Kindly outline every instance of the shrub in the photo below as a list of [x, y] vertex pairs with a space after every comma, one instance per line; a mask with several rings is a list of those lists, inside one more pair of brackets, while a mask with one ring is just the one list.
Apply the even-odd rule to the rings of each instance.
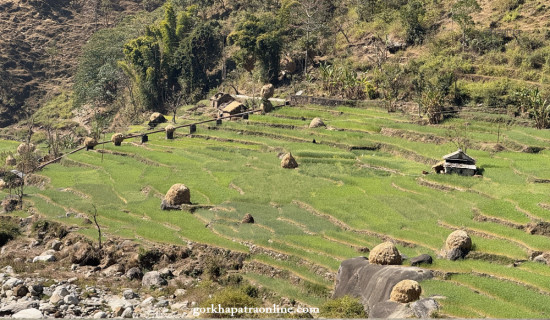
[[[259, 306], [259, 301], [251, 297], [241, 289], [231, 288], [227, 288], [217, 293], [201, 304], [202, 307], [207, 308], [213, 306], [217, 308], [219, 304], [223, 308], [246, 308], [244, 307], [253, 308]], [[227, 318], [236, 317], [234, 318], [252, 317], [253, 315], [249, 313], [245, 313], [241, 311], [233, 314], [229, 313], [210, 313], [202, 314], [201, 317], [212, 318]]]
[[16, 236], [20, 234], [19, 227], [19, 226], [9, 219], [1, 219], [0, 222], [0, 247], [3, 246], [9, 241], [15, 238]]
[[332, 299], [325, 302], [320, 308], [320, 316], [326, 318], [366, 318], [367, 316], [363, 305], [359, 301], [358, 299], [349, 296], [345, 296], [337, 299]]

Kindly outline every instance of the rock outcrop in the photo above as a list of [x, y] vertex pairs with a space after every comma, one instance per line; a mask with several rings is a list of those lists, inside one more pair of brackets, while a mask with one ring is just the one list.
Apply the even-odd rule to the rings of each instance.
[[[413, 280], [419, 282], [434, 277], [431, 271], [415, 267], [409, 267], [390, 265], [384, 265], [370, 264], [368, 260], [364, 257], [358, 257], [343, 261], [338, 271], [333, 298], [338, 298], [347, 295], [359, 298], [366, 310], [370, 310], [369, 317], [374, 317], [378, 315], [382, 317], [387, 317], [399, 308], [404, 304], [389, 301], [392, 291], [397, 284], [403, 280]], [[372, 310], [379, 310], [374, 314]]]

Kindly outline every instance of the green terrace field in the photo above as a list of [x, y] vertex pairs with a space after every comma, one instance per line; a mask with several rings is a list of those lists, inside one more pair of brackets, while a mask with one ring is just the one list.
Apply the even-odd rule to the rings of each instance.
[[[175, 140], [166, 140], [163, 133], [150, 135], [147, 143], [141, 144], [138, 138], [126, 140], [120, 148], [110, 144], [97, 146], [95, 151], [80, 151], [37, 172], [49, 181], [44, 188], [28, 187], [26, 201], [37, 212], [52, 219], [81, 227], [79, 231], [92, 237], [97, 232], [80, 217], [92, 214], [92, 203], [96, 205], [106, 237], [117, 236], [142, 241], [181, 244], [191, 241], [252, 253], [249, 262], [283, 269], [289, 277], [272, 277], [257, 273], [242, 274], [246, 279], [283, 295], [318, 307], [328, 296], [334, 285], [326, 273], [335, 274], [342, 260], [366, 254], [358, 250], [373, 247], [386, 239], [394, 239], [400, 251], [409, 257], [425, 253], [434, 256], [434, 264], [423, 267], [438, 271], [439, 277], [422, 283], [424, 296], [442, 296], [440, 315], [452, 317], [545, 318], [550, 317], [550, 266], [530, 261], [532, 252], [550, 252], [550, 237], [528, 233], [522, 229], [531, 222], [550, 221], [550, 185], [542, 182], [550, 178], [550, 150], [522, 154], [522, 147], [546, 147], [550, 141], [550, 132], [512, 125], [499, 127], [495, 122], [456, 118], [437, 126], [420, 126], [404, 115], [374, 108], [308, 106], [282, 107], [267, 115], [252, 115], [249, 120], [225, 121], [219, 127], [212, 123], [199, 125], [195, 134], [189, 136], [187, 128], [178, 129]], [[448, 138], [449, 126], [464, 125], [473, 143], [467, 152], [483, 170], [483, 178], [433, 174], [430, 167], [457, 148]], [[454, 262], [436, 258], [447, 236], [455, 229], [465, 229], [472, 237], [475, 249], [467, 259]], [[173, 183], [183, 183], [191, 189], [191, 201], [199, 207], [192, 213], [184, 211], [161, 211], [160, 200]], [[292, 170], [281, 168], [278, 155], [291, 151], [300, 167]], [[308, 129], [312, 117], [321, 117], [328, 128]], [[490, 147], [496, 144], [498, 130], [504, 151], [494, 152]], [[15, 150], [17, 143], [2, 141], [0, 150]], [[255, 224], [239, 223], [247, 212], [254, 216]], [[290, 281], [290, 275], [302, 279], [297, 286]], [[132, 131], [144, 131], [146, 127], [133, 127]]]

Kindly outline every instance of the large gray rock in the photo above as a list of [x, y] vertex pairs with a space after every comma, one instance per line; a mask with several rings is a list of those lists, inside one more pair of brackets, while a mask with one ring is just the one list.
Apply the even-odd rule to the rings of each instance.
[[55, 305], [64, 301], [64, 297], [68, 295], [69, 295], [69, 293], [67, 289], [63, 287], [58, 287], [53, 293], [51, 297], [50, 298], [49, 302]]
[[10, 278], [4, 282], [2, 286], [2, 287], [4, 290], [8, 290], [13, 288], [23, 283], [24, 282], [20, 279], [16, 278]]
[[393, 288], [398, 282], [408, 279], [418, 281], [432, 278], [433, 275], [431, 271], [415, 267], [409, 267], [390, 265], [383, 265], [369, 264], [369, 261], [364, 257], [358, 257], [343, 261], [338, 271], [333, 298], [339, 298], [348, 295], [359, 298], [365, 308], [371, 310], [377, 303], [384, 302], [390, 299], [390, 295]]
[[126, 272], [126, 277], [128, 277], [130, 279], [142, 279], [143, 277], [143, 272], [137, 267], [133, 267]]
[[38, 307], [38, 302], [34, 301], [24, 301], [22, 302], [12, 303], [0, 308], [0, 316], [4, 316], [16, 313], [22, 310]]
[[12, 315], [12, 318], [31, 319], [36, 319], [43, 318], [43, 316], [42, 312], [37, 309], [33, 308], [28, 308], [30, 309], [25, 309], [18, 312]]
[[422, 254], [418, 256], [411, 258], [411, 260], [410, 261], [412, 266], [416, 266], [420, 264], [432, 264], [433, 260], [431, 256], [427, 254]]
[[34, 257], [33, 262], [33, 263], [40, 262], [55, 262], [56, 260], [56, 259], [54, 255], [49, 254], [47, 255], [42, 255]]
[[153, 271], [146, 273], [143, 277], [142, 282], [142, 286], [145, 287], [149, 287], [154, 286], [158, 287], [162, 286], [167, 285], [167, 282], [161, 275], [158, 271]]

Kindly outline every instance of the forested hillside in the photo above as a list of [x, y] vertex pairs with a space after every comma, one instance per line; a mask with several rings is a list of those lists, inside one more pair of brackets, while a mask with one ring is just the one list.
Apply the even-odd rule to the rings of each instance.
[[4, 124], [31, 113], [63, 95], [67, 106], [66, 118], [74, 117], [80, 106], [97, 110], [110, 120], [116, 117], [123, 126], [138, 121], [145, 111], [169, 111], [177, 100], [182, 104], [194, 103], [219, 89], [252, 95], [266, 82], [274, 83], [280, 96], [302, 90], [307, 94], [357, 99], [384, 98], [390, 111], [405, 100], [420, 103], [431, 122], [440, 122], [438, 114], [446, 105], [478, 105], [503, 110], [520, 116], [534, 106], [529, 101], [544, 97], [548, 91], [550, 40], [548, 4], [540, 0], [459, 1], [431, 0], [352, 1], [344, 0], [302, 1], [225, 1], [145, 0], [139, 3], [115, 0], [31, 1], [10, 0], [2, 4], [3, 37], [0, 100]]

